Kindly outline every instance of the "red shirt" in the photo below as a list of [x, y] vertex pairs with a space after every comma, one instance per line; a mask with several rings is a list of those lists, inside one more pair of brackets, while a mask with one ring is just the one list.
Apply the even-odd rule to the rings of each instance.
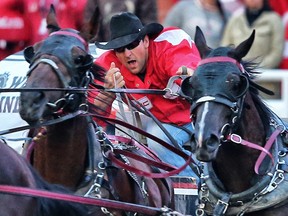
[[[149, 59], [147, 63], [147, 67], [144, 82], [136, 75], [133, 74], [121, 64], [116, 56], [114, 51], [108, 51], [101, 55], [95, 62], [99, 64], [108, 70], [112, 61], [119, 67], [125, 81], [126, 88], [143, 89], [162, 89], [166, 88], [169, 78], [175, 74], [179, 67], [184, 65], [190, 68], [195, 69], [200, 59], [198, 51], [194, 43], [188, 35], [183, 30], [175, 28], [165, 28], [158, 36], [153, 39], [150, 39], [149, 46]], [[141, 94], [133, 94], [133, 97], [147, 107], [157, 119], [165, 123], [173, 123], [178, 125], [182, 125], [191, 122], [190, 117], [190, 104], [186, 101], [179, 97], [175, 99], [167, 99], [160, 95], [150, 94], [145, 95]]]
[[29, 20], [24, 16], [23, 11], [23, 5], [20, 1], [16, 0], [1, 0], [0, 3], [0, 60], [1, 60], [12, 54], [13, 54], [23, 49], [28, 45], [29, 45], [31, 28], [29, 24]]

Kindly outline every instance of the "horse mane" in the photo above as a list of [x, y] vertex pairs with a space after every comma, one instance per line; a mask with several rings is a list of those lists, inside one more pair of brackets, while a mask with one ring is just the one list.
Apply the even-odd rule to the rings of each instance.
[[270, 117], [273, 116], [273, 113], [266, 103], [265, 103], [263, 99], [259, 94], [259, 90], [261, 91], [263, 87], [260, 86], [254, 82], [254, 81], [257, 76], [257, 75], [261, 75], [261, 72], [258, 71], [258, 64], [253, 61], [243, 61], [240, 63], [244, 66], [245, 76], [248, 78], [249, 82], [249, 92], [254, 103], [260, 115], [264, 125], [267, 126], [266, 131], [270, 128], [267, 127], [269, 127]]
[[[86, 206], [85, 205], [66, 201], [49, 199], [45, 198], [36, 198], [38, 201], [40, 205], [39, 204], [38, 214], [41, 215], [46, 215], [61, 216], [65, 215], [74, 216], [83, 216], [87, 215], [88, 210]], [[43, 179], [37, 171], [33, 168], [31, 164], [27, 163], [28, 167], [30, 170], [34, 178], [37, 185], [37, 189], [39, 189], [47, 191], [56, 192], [65, 194], [69, 194], [73, 195], [73, 192], [71, 191], [67, 188], [63, 186], [55, 184], [51, 184], [43, 180]]]
[[106, 69], [99, 65], [94, 63], [90, 69], [90, 73], [91, 72], [93, 76], [93, 80], [90, 82], [89, 87], [89, 88], [94, 89], [98, 89], [98, 91], [94, 92], [92, 91], [88, 92], [90, 98], [93, 98], [93, 100], [88, 100], [89, 110], [92, 114], [96, 113], [97, 114], [101, 113], [102, 114], [109, 116], [110, 112], [108, 113], [107, 111], [109, 110], [104, 110], [100, 107], [97, 107], [94, 103], [94, 99], [101, 101], [101, 103], [107, 103], [107, 101], [97, 97], [98, 93], [100, 92], [107, 95], [107, 97], [112, 97], [104, 91], [103, 92], [104, 88], [105, 76], [107, 71]]
[[[95, 79], [99, 81], [104, 83], [104, 79], [107, 71], [101, 66], [97, 64], [93, 63], [90, 69], [90, 72], [93, 74], [94, 78]], [[92, 84], [93, 86], [93, 83]]]

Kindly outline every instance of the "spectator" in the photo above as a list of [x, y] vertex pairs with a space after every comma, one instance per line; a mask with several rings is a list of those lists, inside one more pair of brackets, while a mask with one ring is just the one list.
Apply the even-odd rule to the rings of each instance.
[[99, 41], [108, 41], [110, 37], [109, 28], [109, 23], [112, 16], [120, 12], [130, 12], [135, 14], [139, 17], [143, 24], [147, 24], [153, 22], [157, 22], [157, 5], [155, 0], [88, 0], [84, 13], [84, 19], [89, 20], [93, 13], [95, 7], [98, 5], [100, 10], [101, 20], [100, 28], [99, 33], [97, 39]]
[[282, 69], [288, 69], [288, 1], [286, 0], [269, 0], [270, 4], [273, 10], [277, 12], [282, 18], [283, 23], [285, 30], [285, 44], [284, 48], [283, 57], [279, 68]]
[[287, 14], [288, 8], [288, 1], [286, 0], [269, 0], [269, 3], [272, 9], [277, 12], [280, 16], [284, 16], [285, 14], [286, 12]]
[[[192, 40], [183, 30], [175, 28], [167, 28], [163, 30], [163, 26], [157, 23], [153, 23], [143, 26], [138, 17], [131, 13], [125, 12], [112, 17], [110, 24], [111, 37], [107, 44], [96, 42], [96, 46], [101, 49], [110, 50], [102, 54], [95, 62], [107, 69], [105, 88], [110, 88], [126, 86], [128, 88], [155, 89], [164, 89], [166, 86], [170, 77], [174, 75], [184, 73], [181, 66], [187, 66], [187, 71], [190, 76], [200, 59], [198, 51]], [[180, 98], [170, 99], [162, 96], [151, 94], [132, 94], [132, 99], [142, 103], [162, 124], [174, 138], [181, 147], [190, 140], [190, 136], [185, 130], [193, 131], [190, 118], [190, 104], [186, 101]], [[148, 146], [155, 151], [162, 160], [175, 166], [179, 167], [184, 164], [184, 160], [152, 140], [148, 139]], [[164, 140], [169, 143], [172, 143], [154, 121], [151, 118], [143, 128], [148, 132]], [[94, 100], [97, 107], [102, 106], [103, 110], [110, 108], [115, 97], [112, 93], [108, 96], [101, 93], [97, 96], [100, 100]], [[188, 167], [179, 175], [196, 177], [195, 173]], [[191, 153], [183, 149], [189, 156]], [[107, 103], [98, 103], [103, 100]]]
[[179, 1], [181, 0], [157, 0], [158, 14], [158, 22], [163, 23], [164, 20], [167, 15], [167, 14], [169, 11], [173, 6], [173, 5]]
[[281, 18], [276, 12], [272, 11], [267, 0], [243, 0], [244, 6], [244, 10], [240, 12], [233, 15], [227, 24], [224, 33], [222, 41], [222, 45], [230, 45], [232, 44], [237, 45], [249, 36], [254, 29], [256, 30], [256, 34], [254, 42], [249, 52], [244, 59], [248, 60], [252, 60], [256, 59], [260, 67], [265, 68], [277, 68], [279, 64], [282, 59], [282, 55], [284, 44], [284, 30]]
[[176, 26], [186, 31], [193, 39], [195, 34], [196, 26], [200, 27], [204, 33], [208, 43], [210, 47], [215, 48], [219, 46], [222, 36], [223, 31], [228, 15], [224, 10], [220, 0], [182, 0], [175, 4], [169, 12], [166, 17], [163, 23], [164, 26]]
[[243, 8], [243, 0], [221, 0], [222, 4], [226, 11], [231, 14], [239, 10], [242, 10]]
[[25, 17], [23, 13], [23, 5], [16, 0], [2, 0], [0, 3], [0, 61], [8, 56], [21, 50], [29, 44], [30, 38], [30, 26], [28, 21]]
[[59, 25], [63, 28], [73, 28], [78, 30], [82, 27], [83, 21], [83, 13], [87, 0], [72, 0], [74, 1], [68, 0], [22, 0], [26, 4], [24, 9], [26, 17], [28, 17], [31, 22], [32, 29], [30, 34], [31, 40], [31, 45], [47, 37], [48, 35], [46, 20], [46, 17], [50, 8], [50, 5], [53, 4], [55, 8]]

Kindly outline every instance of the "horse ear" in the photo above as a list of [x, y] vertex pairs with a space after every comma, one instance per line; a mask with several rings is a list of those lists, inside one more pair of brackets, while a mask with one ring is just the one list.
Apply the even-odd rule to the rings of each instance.
[[60, 30], [60, 28], [57, 20], [55, 8], [53, 4], [51, 4], [50, 7], [49, 13], [48, 13], [46, 18], [47, 26], [47, 27], [49, 34], [56, 31]]
[[80, 36], [84, 38], [85, 40], [91, 42], [89, 43], [95, 42], [97, 34], [98, 34], [100, 22], [100, 13], [99, 8], [100, 7], [96, 6], [93, 14], [91, 18], [88, 22], [84, 23], [82, 28], [80, 32]]
[[237, 46], [234, 51], [234, 55], [235, 55], [234, 57], [240, 62], [243, 57], [246, 56], [250, 49], [254, 41], [255, 35], [255, 30], [253, 30], [253, 31], [249, 38], [244, 41]]
[[185, 98], [189, 101], [194, 95], [194, 91], [191, 85], [191, 80], [192, 78], [190, 77], [188, 77], [184, 79], [181, 84], [181, 88], [179, 93], [181, 97]]
[[33, 58], [35, 53], [34, 51], [34, 47], [32, 46], [28, 46], [30, 47], [25, 48], [24, 52], [24, 56], [25, 60], [29, 63], [31, 63], [31, 62]]
[[199, 52], [202, 59], [206, 57], [211, 50], [211, 48], [207, 46], [206, 40], [202, 31], [199, 26], [196, 26], [196, 30], [195, 34], [194, 41]]

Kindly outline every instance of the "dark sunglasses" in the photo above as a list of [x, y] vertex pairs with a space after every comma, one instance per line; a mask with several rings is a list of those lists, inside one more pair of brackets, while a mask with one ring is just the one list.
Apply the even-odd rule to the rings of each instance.
[[131, 43], [125, 46], [118, 48], [114, 49], [114, 51], [120, 53], [124, 52], [126, 48], [129, 50], [131, 50], [137, 47], [141, 41], [143, 39], [136, 39], [138, 40], [134, 41]]

